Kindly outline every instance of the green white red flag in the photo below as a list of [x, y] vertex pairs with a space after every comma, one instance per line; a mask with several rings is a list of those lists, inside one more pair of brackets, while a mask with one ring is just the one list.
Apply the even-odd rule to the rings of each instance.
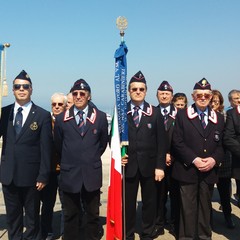
[[108, 190], [107, 215], [107, 224], [106, 240], [122, 240], [122, 236], [123, 232], [122, 227], [122, 183], [121, 152], [119, 128], [117, 112], [115, 106], [115, 111], [114, 113], [112, 125], [111, 148], [111, 161], [109, 185]]

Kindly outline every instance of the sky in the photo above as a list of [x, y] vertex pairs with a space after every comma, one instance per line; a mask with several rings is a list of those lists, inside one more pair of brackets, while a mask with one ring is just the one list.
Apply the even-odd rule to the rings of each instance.
[[234, 0], [129, 0], [87, 0], [0, 0], [1, 11], [0, 44], [10, 43], [11, 47], [7, 49], [6, 69], [9, 92], [8, 96], [2, 99], [2, 107], [14, 102], [12, 91], [12, 81], [23, 69], [29, 74], [33, 83], [33, 92], [32, 99], [34, 103], [50, 111], [50, 99], [53, 93], [58, 92], [68, 93], [74, 82], [81, 78], [85, 79], [91, 87], [93, 101], [101, 110], [111, 113], [115, 103], [114, 84], [114, 54], [121, 41], [119, 31], [116, 26], [116, 19], [120, 16], [126, 17], [128, 21], [128, 27], [125, 33], [124, 39], [128, 48], [127, 61], [127, 77], [128, 81], [140, 69], [146, 78], [148, 89], [146, 100], [153, 105], [157, 105], [156, 91], [162, 80], [168, 80], [175, 92], [183, 92], [187, 94], [190, 104], [192, 91], [194, 84], [204, 77], [211, 83], [213, 89], [217, 89], [221, 91], [224, 97], [226, 106], [228, 106], [227, 93], [233, 89], [240, 89], [240, 0]]

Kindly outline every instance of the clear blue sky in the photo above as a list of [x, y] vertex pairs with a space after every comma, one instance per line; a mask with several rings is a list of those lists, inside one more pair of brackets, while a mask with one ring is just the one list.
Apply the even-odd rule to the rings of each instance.
[[129, 51], [127, 56], [128, 66], [128, 80], [140, 69], [145, 76], [148, 85], [147, 102], [157, 105], [156, 90], [163, 80], [167, 80], [172, 86], [175, 92], [185, 92], [191, 101], [190, 95], [194, 84], [203, 77], [207, 78], [214, 89], [218, 89], [223, 93], [226, 107], [228, 105], [227, 94], [233, 88], [240, 89], [240, 0], [234, 0], [130, 0], [123, 0], [119, 1], [109, 0], [16, 0], [0, 0], [1, 21], [0, 36], [0, 44], [8, 42], [12, 45], [7, 51], [7, 77], [9, 88], [9, 96], [3, 99], [3, 106], [12, 103], [14, 99], [11, 91], [13, 78], [23, 69], [29, 73], [33, 83], [33, 92], [32, 101], [50, 111], [50, 97], [55, 92], [62, 92], [67, 93], [74, 82], [79, 78], [83, 78], [91, 85], [93, 102], [102, 110], [109, 111], [114, 106], [114, 53], [120, 43], [119, 31], [116, 27], [116, 17], [125, 16], [128, 20], [129, 25], [125, 35], [125, 41]]

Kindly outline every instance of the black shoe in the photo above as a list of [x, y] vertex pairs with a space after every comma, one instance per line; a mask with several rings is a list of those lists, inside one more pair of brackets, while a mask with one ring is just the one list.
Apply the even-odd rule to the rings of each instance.
[[101, 239], [104, 235], [104, 229], [101, 227], [99, 230], [98, 235], [98, 239]]
[[158, 237], [160, 235], [164, 235], [164, 227], [159, 226], [155, 226], [155, 228], [154, 229], [151, 237], [154, 239]]
[[235, 227], [235, 224], [231, 217], [231, 216], [225, 218], [227, 228], [232, 229], [236, 228]]

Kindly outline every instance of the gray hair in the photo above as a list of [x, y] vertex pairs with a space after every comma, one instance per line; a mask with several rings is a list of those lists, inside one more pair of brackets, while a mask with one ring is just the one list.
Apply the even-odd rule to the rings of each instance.
[[51, 102], [53, 102], [53, 99], [57, 97], [63, 98], [63, 102], [65, 106], [67, 103], [67, 98], [65, 94], [63, 93], [57, 92], [55, 93], [51, 96]]
[[228, 100], [231, 101], [232, 101], [232, 95], [236, 93], [239, 94], [240, 94], [240, 90], [235, 89], [231, 90], [228, 94]]

